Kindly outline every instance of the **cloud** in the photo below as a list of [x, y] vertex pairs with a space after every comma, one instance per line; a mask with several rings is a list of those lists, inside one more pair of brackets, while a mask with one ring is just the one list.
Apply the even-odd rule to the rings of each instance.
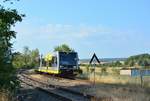
[[[82, 54], [87, 54], [90, 52], [97, 52], [102, 51], [100, 52], [109, 51], [111, 47], [111, 49], [125, 50], [127, 48], [128, 50], [129, 45], [133, 45], [131, 46], [135, 47], [136, 43], [141, 42], [141, 34], [134, 31], [128, 30], [118, 29], [107, 27], [101, 25], [89, 26], [91, 25], [81, 24], [77, 25], [61, 24], [56, 24], [36, 25], [32, 25], [28, 23], [26, 24], [21, 24], [16, 26], [15, 29], [18, 33], [17, 34], [17, 38], [15, 41], [15, 43], [14, 48], [20, 51], [24, 46], [28, 46], [32, 48], [39, 48], [41, 53], [46, 53], [50, 51], [53, 51], [53, 47], [60, 44], [65, 43], [67, 44]], [[135, 41], [135, 37], [136, 35], [136, 39]], [[86, 48], [86, 52], [85, 50]]]
[[132, 31], [122, 30], [112, 28], [103, 26], [99, 24], [100, 25], [91, 26], [84, 24], [75, 25], [65, 24], [51, 24], [41, 25], [35, 26], [28, 23], [25, 24], [23, 24], [16, 27], [15, 30], [19, 33], [18, 36], [18, 37], [27, 38], [35, 38], [44, 40], [45, 39], [55, 39], [68, 40], [69, 38], [73, 38], [81, 40], [84, 39], [92, 37], [99, 38], [101, 40], [119, 39], [123, 39], [124, 40], [128, 39], [136, 34]]
[[[49, 42], [51, 40], [52, 42], [52, 40], [56, 42], [56, 41], [60, 43], [61, 42], [70, 43], [76, 43], [73, 41], [80, 41], [80, 42], [92, 36], [101, 35], [105, 34], [109, 32], [105, 27], [105, 29], [99, 26], [90, 26], [82, 24], [78, 25], [60, 24], [54, 24], [38, 25], [39, 26], [31, 25], [30, 23], [26, 23], [24, 24], [20, 24], [15, 27], [15, 30], [18, 32], [17, 37], [17, 43], [28, 44], [30, 42], [31, 44], [31, 40], [35, 42], [36, 41], [42, 40], [44, 42]], [[86, 43], [86, 41], [85, 41], [81, 43]], [[75, 40], [72, 40], [73, 39]]]
[[[97, 26], [92, 26], [82, 25], [84, 24], [76, 26], [75, 25], [71, 25], [55, 24], [48, 24], [44, 26], [40, 26], [38, 29], [38, 33], [40, 33], [44, 35], [45, 34], [54, 35], [58, 35], [56, 36], [60, 35], [67, 36], [65, 35], [69, 36], [81, 38], [84, 38], [89, 37], [95, 35], [109, 35], [113, 33], [114, 31], [108, 28], [103, 27], [99, 25]], [[114, 34], [116, 34], [115, 32]]]
[[[135, 34], [134, 32], [129, 31], [125, 31], [117, 29], [114, 29], [100, 25], [91, 26], [84, 24], [75, 25], [65, 24], [53, 24], [39, 25], [37, 26], [31, 25], [29, 23], [25, 24], [21, 24], [23, 25], [16, 26], [15, 30], [18, 32], [17, 36], [17, 40], [18, 44], [20, 41], [23, 45], [24, 44], [26, 43], [27, 45], [34, 42], [35, 43], [39, 43], [39, 39], [41, 43], [50, 43], [52, 42], [58, 44], [62, 43], [81, 44], [87, 45], [87, 43], [90, 45], [98, 42], [103, 43], [112, 43], [113, 41], [117, 43], [118, 42], [124, 42], [132, 39]], [[136, 36], [138, 36], [137, 34]]]

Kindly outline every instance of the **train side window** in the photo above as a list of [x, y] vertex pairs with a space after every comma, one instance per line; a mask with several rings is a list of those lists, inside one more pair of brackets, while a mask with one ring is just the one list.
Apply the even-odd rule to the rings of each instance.
[[57, 57], [54, 57], [54, 64], [57, 64]]
[[57, 65], [57, 57], [53, 57], [52, 60], [51, 64], [52, 62], [51, 66], [52, 64], [52, 67], [56, 67]]
[[46, 62], [43, 58], [42, 61], [42, 66], [46, 67], [44, 66], [46, 66]]
[[48, 61], [48, 66], [51, 67], [52, 66], [52, 62], [50, 61]]

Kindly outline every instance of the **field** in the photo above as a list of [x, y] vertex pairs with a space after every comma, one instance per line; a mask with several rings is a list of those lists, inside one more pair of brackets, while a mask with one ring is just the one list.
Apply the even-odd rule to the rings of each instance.
[[[104, 68], [96, 67], [95, 72], [95, 80], [97, 83], [101, 83], [116, 84], [121, 84], [126, 85], [124, 84], [131, 85], [141, 85], [141, 77], [139, 76], [132, 77], [127, 75], [120, 75], [119, 72], [120, 74], [120, 69], [119, 67], [113, 68], [112, 67]], [[83, 72], [84, 73], [78, 76], [80, 78], [87, 79], [91, 81], [94, 81], [94, 72], [86, 67], [82, 67], [84, 66], [80, 67], [82, 70]], [[150, 76], [144, 76], [143, 79], [143, 85], [141, 86], [146, 87], [150, 87]]]
[[89, 94], [93, 95], [99, 98], [107, 98], [107, 99], [103, 101], [110, 101], [112, 100], [107, 100], [108, 98], [113, 99], [113, 101], [150, 101], [150, 90], [147, 89], [149, 88], [142, 88], [138, 86], [124, 85], [111, 84], [97, 83], [96, 85], [90, 88], [87, 88], [84, 92], [88, 93]]
[[89, 93], [98, 97], [104, 97], [113, 99], [113, 101], [150, 101], [150, 77], [143, 77], [143, 84], [141, 87], [141, 81], [140, 77], [136, 77], [126, 76], [119, 75], [119, 68], [114, 69], [112, 68], [100, 69], [102, 68], [96, 68], [95, 79], [95, 86], [94, 83], [94, 74], [85, 67], [81, 67], [82, 71], [83, 69], [83, 74], [78, 76], [79, 78], [91, 80], [89, 81], [93, 82], [93, 86], [90, 88], [85, 89], [84, 92]]

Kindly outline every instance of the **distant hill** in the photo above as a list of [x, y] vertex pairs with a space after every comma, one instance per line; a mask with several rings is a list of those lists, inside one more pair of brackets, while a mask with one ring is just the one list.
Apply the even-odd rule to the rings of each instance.
[[[102, 62], [108, 62], [121, 61], [126, 61], [128, 59], [126, 58], [100, 58], [102, 59], [98, 59]], [[90, 60], [91, 59], [80, 59], [80, 63], [88, 63]]]
[[131, 66], [137, 65], [142, 66], [150, 66], [150, 54], [146, 53], [144, 54], [142, 54], [131, 56], [125, 61], [125, 64]]

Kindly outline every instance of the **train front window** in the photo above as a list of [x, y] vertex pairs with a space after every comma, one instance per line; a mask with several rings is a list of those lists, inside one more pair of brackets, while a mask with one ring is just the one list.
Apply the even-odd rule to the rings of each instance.
[[70, 66], [69, 65], [75, 66], [77, 63], [77, 58], [78, 60], [77, 55], [76, 53], [67, 53], [63, 52], [61, 53], [60, 54], [60, 65], [64, 65], [62, 66], [66, 65]]

